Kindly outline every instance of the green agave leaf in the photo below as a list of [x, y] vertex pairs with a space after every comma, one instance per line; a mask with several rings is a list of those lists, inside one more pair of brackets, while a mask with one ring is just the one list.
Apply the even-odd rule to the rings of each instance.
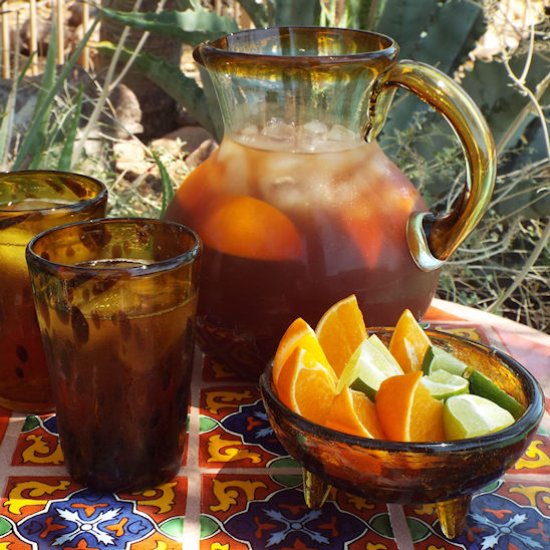
[[[57, 78], [47, 89], [44, 85], [44, 79], [42, 85], [42, 89], [46, 92], [41, 101], [40, 107], [36, 109], [34, 119], [36, 122], [28, 131], [20, 146], [18, 153], [12, 167], [13, 170], [18, 170], [31, 154], [33, 155], [30, 165], [32, 167], [37, 166], [43, 151], [47, 129], [47, 124], [49, 112], [53, 101], [64, 83], [69, 77], [70, 73], [74, 67], [90, 37], [92, 35], [99, 20], [97, 18], [86, 33], [65, 65], [64, 65]], [[45, 74], [44, 78], [46, 82], [50, 81], [50, 76]], [[52, 29], [52, 40], [54, 40], [55, 33]], [[50, 50], [55, 51], [55, 48], [50, 44]]]
[[[403, 45], [398, 35], [389, 34], [396, 39], [402, 48], [400, 58], [409, 58], [433, 65], [447, 74], [452, 74], [466, 59], [468, 54], [473, 48], [477, 40], [485, 30], [483, 11], [481, 7], [465, 0], [449, 0], [445, 3], [433, 2], [409, 3], [407, 9], [413, 20], [409, 26], [416, 26], [416, 32], [408, 28], [396, 28], [396, 32], [403, 32], [405, 41]], [[385, 132], [401, 131], [409, 126], [412, 112], [416, 110], [427, 111], [428, 107], [407, 94], [392, 107]], [[387, 25], [389, 6], [395, 3], [390, 1], [384, 15]], [[392, 29], [384, 28], [384, 18], [378, 27], [385, 32]]]
[[58, 170], [65, 171], [71, 171], [73, 161], [72, 157], [75, 141], [80, 120], [83, 98], [83, 85], [81, 84], [79, 88], [78, 93], [75, 99], [75, 108], [64, 140], [64, 144], [61, 153], [58, 164]]
[[270, 25], [270, 13], [267, 6], [262, 2], [258, 2], [255, 0], [239, 0], [239, 2], [242, 7], [247, 13], [254, 24], [255, 28], [261, 28], [266, 27]]
[[17, 76], [17, 78], [13, 78], [11, 88], [4, 109], [0, 115], [0, 170], [7, 166], [8, 158], [13, 135], [13, 127], [15, 116], [15, 112], [16, 100], [19, 87], [22, 83], [25, 76], [33, 61], [35, 55], [33, 52], [29, 57]]
[[[474, 70], [467, 73], [461, 84], [482, 110], [493, 133], [495, 143], [499, 144], [504, 138], [506, 142], [503, 152], [518, 145], [524, 130], [533, 118], [528, 116], [524, 121], [515, 121], [518, 115], [525, 116], [526, 113], [521, 113], [528, 102], [528, 98], [522, 95], [518, 89], [511, 85], [511, 81], [504, 64], [496, 61], [488, 63], [478, 61], [475, 65]], [[543, 53], [535, 53], [531, 61], [529, 72], [526, 79], [526, 86], [533, 91], [539, 82], [543, 80], [548, 71], [548, 62]], [[517, 55], [511, 61], [510, 65], [515, 74], [521, 74], [526, 61], [525, 55]], [[550, 88], [539, 102], [544, 105], [550, 97]], [[513, 135], [508, 135], [510, 127], [518, 127]]]
[[[49, 110], [48, 105], [53, 99], [48, 100], [48, 92], [53, 86], [55, 81], [56, 71], [57, 31], [56, 33], [57, 22], [56, 18], [53, 19], [49, 50], [48, 51], [43, 75], [33, 115], [33, 126], [27, 130], [30, 135], [33, 142], [33, 156], [29, 165], [30, 170], [38, 167], [44, 153], [49, 116]], [[19, 153], [20, 154], [27, 140], [24, 140]], [[19, 158], [19, 154], [15, 161], [17, 162]]]
[[2, 170], [7, 164], [13, 128], [15, 113], [15, 107], [18, 85], [18, 79], [13, 79], [12, 86], [8, 95], [5, 107], [0, 116], [0, 170]]
[[174, 192], [172, 184], [171, 179], [165, 167], [160, 158], [156, 153], [152, 153], [154, 159], [156, 163], [158, 168], [161, 176], [162, 194], [162, 205], [160, 215], [161, 218], [163, 216], [170, 202], [174, 195]]
[[400, 58], [411, 58], [416, 59], [415, 52], [421, 34], [429, 25], [434, 13], [438, 8], [438, 0], [423, 0], [420, 2], [411, 2], [408, 0], [388, 0], [375, 30], [388, 35], [397, 41], [400, 47], [401, 53]]
[[295, 0], [271, 0], [273, 7], [273, 24], [278, 26], [291, 25], [318, 25], [321, 13], [321, 8], [319, 0], [300, 0], [299, 2]]
[[203, 9], [190, 9], [183, 11], [165, 11], [157, 13], [149, 12], [125, 12], [117, 11], [106, 8], [100, 8], [103, 15], [130, 27], [179, 39], [184, 43], [194, 46], [206, 40], [212, 40], [233, 32], [238, 31], [238, 25], [234, 20], [226, 16], [220, 16], [210, 11]]
[[390, 0], [346, 0], [346, 15], [344, 23], [346, 27], [370, 30], [377, 28], [386, 5]]
[[[177, 66], [170, 63], [157, 56], [147, 53], [141, 53], [136, 56], [133, 66], [143, 73], [185, 108], [204, 128], [213, 133], [215, 128], [208, 105], [205, 100], [204, 92], [197, 84], [194, 79], [185, 76]], [[96, 45], [98, 50], [106, 55], [112, 55], [117, 47], [109, 42], [104, 41]], [[131, 50], [123, 49], [121, 53], [121, 59], [127, 61], [132, 54]]]

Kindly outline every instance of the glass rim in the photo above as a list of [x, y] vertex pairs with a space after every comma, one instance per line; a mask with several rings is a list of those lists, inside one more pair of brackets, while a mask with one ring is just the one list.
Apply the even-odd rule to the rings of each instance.
[[[453, 339], [463, 342], [468, 346], [480, 348], [486, 353], [494, 355], [512, 371], [520, 377], [522, 382], [533, 395], [533, 399], [528, 405], [522, 415], [511, 425], [501, 430], [486, 435], [463, 439], [426, 442], [406, 442], [364, 438], [340, 432], [313, 422], [292, 411], [278, 397], [273, 387], [272, 370], [273, 366], [271, 362], [261, 375], [259, 384], [263, 399], [270, 400], [301, 429], [334, 442], [353, 446], [365, 450], [379, 450], [391, 453], [423, 453], [434, 454], [460, 453], [476, 450], [484, 450], [500, 447], [523, 438], [526, 432], [536, 428], [542, 420], [545, 411], [543, 393], [539, 383], [530, 371], [509, 355], [495, 347], [459, 336], [428, 328], [427, 333], [439, 337]], [[389, 327], [370, 327], [369, 331], [389, 331], [394, 329]]]
[[[12, 178], [24, 177], [32, 174], [35, 176], [42, 174], [48, 175], [55, 175], [83, 179], [97, 186], [97, 194], [90, 198], [63, 204], [59, 204], [52, 207], [30, 208], [23, 209], [13, 208], [8, 209], [3, 207], [4, 205], [0, 203], [0, 214], [6, 213], [15, 214], [31, 213], [66, 212], [78, 212], [103, 201], [106, 201], [108, 196], [108, 190], [105, 184], [97, 178], [84, 174], [69, 171], [51, 170], [23, 170], [17, 171], [0, 173], [0, 184], [4, 181], [8, 181]], [[56, 198], [52, 195], [52, 199]]]
[[[80, 273], [84, 272], [98, 274], [127, 273], [135, 277], [144, 276], [177, 268], [182, 265], [192, 263], [198, 258], [202, 248], [202, 242], [196, 231], [186, 225], [171, 221], [152, 218], [129, 217], [115, 218], [102, 217], [94, 219], [68, 223], [50, 228], [34, 236], [26, 246], [26, 260], [37, 263], [53, 268], [63, 268], [64, 272]], [[169, 226], [178, 228], [183, 233], [191, 237], [193, 242], [188, 249], [163, 260], [155, 260], [149, 264], [127, 267], [115, 266], [93, 267], [53, 261], [42, 256], [35, 251], [34, 247], [39, 240], [49, 237], [53, 234], [84, 225], [107, 225], [132, 224], [136, 225], [140, 223], [146, 223], [161, 226]]]
[[[387, 35], [378, 32], [340, 27], [302, 26], [285, 25], [256, 29], [242, 30], [227, 34], [214, 40], [205, 41], [197, 45], [193, 51], [194, 60], [205, 67], [205, 57], [231, 62], [251, 62], [256, 63], [261, 60], [271, 64], [292, 65], [309, 65], [313, 63], [334, 65], [339, 64], [364, 62], [370, 60], [380, 58], [394, 59], [399, 51], [399, 47], [396, 41]], [[385, 43], [384, 47], [346, 54], [306, 55], [289, 55], [271, 54], [264, 52], [246, 52], [232, 50], [227, 39], [248, 35], [260, 38], [268, 37], [279, 31], [309, 33], [313, 35], [320, 32], [331, 32], [342, 35], [355, 35], [363, 37], [375, 37]]]

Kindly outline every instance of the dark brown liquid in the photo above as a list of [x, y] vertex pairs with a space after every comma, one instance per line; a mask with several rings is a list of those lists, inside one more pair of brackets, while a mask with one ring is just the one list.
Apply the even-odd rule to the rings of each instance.
[[[67, 466], [72, 477], [78, 482], [100, 490], [128, 490], [154, 486], [173, 477], [181, 466], [193, 352], [193, 317], [196, 307], [196, 298], [184, 301], [185, 294], [177, 292], [178, 281], [167, 281], [166, 289], [158, 289], [144, 277], [141, 288], [136, 290], [136, 281], [120, 280], [112, 287], [98, 285], [91, 279], [76, 287], [70, 309], [45, 303], [39, 308], [45, 349], [52, 377], [60, 438]], [[168, 304], [171, 298], [177, 305], [158, 310], [165, 291]], [[133, 267], [140, 263], [117, 260], [111, 266]], [[132, 289], [125, 293], [122, 286], [134, 282]]]
[[[167, 213], [168, 218], [188, 224], [196, 229], [204, 242], [197, 324], [201, 345], [207, 353], [245, 375], [256, 378], [275, 353], [277, 343], [290, 323], [300, 315], [314, 327], [327, 307], [353, 293], [357, 294], [367, 325], [393, 325], [403, 310], [408, 307], [419, 318], [427, 308], [435, 291], [439, 272], [423, 273], [417, 268], [410, 255], [405, 237], [406, 222], [411, 212], [426, 208], [413, 186], [383, 154], [376, 144], [353, 143], [327, 150], [327, 141], [320, 152], [287, 152], [279, 141], [275, 150], [257, 149], [226, 139], [217, 152], [190, 175], [180, 188]], [[270, 138], [258, 137], [263, 147]]]

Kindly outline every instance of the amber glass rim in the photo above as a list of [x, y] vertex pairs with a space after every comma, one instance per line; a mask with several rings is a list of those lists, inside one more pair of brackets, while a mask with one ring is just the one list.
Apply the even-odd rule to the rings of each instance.
[[[303, 431], [328, 440], [369, 450], [380, 450], [396, 453], [446, 454], [450, 452], [457, 453], [465, 453], [474, 450], [485, 450], [501, 448], [525, 439], [526, 434], [537, 427], [541, 421], [544, 414], [544, 401], [542, 389], [534, 376], [524, 367], [514, 359], [500, 350], [463, 337], [451, 335], [435, 330], [427, 330], [428, 335], [432, 334], [458, 340], [482, 349], [486, 352], [496, 356], [508, 366], [512, 372], [519, 376], [531, 401], [522, 416], [511, 425], [497, 432], [482, 436], [452, 441], [430, 442], [398, 442], [385, 440], [362, 438], [340, 432], [314, 423], [295, 413], [279, 400], [272, 387], [272, 364], [270, 363], [260, 378], [260, 388], [262, 393], [290, 418], [295, 425]], [[377, 328], [373, 332], [393, 329]]]
[[[124, 272], [136, 277], [144, 276], [163, 271], [168, 271], [185, 264], [190, 264], [198, 258], [202, 249], [202, 243], [197, 233], [190, 227], [173, 221], [150, 218], [127, 217], [123, 218], [99, 218], [60, 225], [41, 232], [31, 239], [26, 248], [26, 261], [47, 266], [51, 272], [61, 268], [66, 272], [104, 274], [112, 272]], [[84, 266], [76, 264], [56, 262], [43, 257], [34, 250], [36, 243], [42, 239], [50, 237], [51, 235], [83, 226], [93, 226], [127, 224], [144, 224], [158, 225], [175, 227], [192, 238], [192, 242], [188, 249], [169, 258], [152, 262], [143, 266], [122, 267], [118, 266], [114, 267], [105, 266], [97, 267]]]
[[[105, 184], [99, 180], [91, 176], [74, 172], [51, 170], [21, 170], [23, 171], [8, 172], [0, 173], [0, 185], [3, 180], [8, 181], [15, 178], [23, 178], [29, 175], [37, 176], [41, 174], [52, 175], [69, 178], [76, 178], [85, 180], [97, 187], [97, 194], [90, 198], [72, 202], [65, 204], [60, 204], [53, 207], [31, 209], [3, 208], [0, 203], [0, 213], [18, 214], [23, 213], [71, 212], [77, 212], [88, 209], [89, 207], [107, 200], [108, 194], [108, 190]], [[51, 199], [56, 199], [53, 192]]]
[[[213, 63], [226, 62], [264, 63], [297, 66], [301, 65], [308, 66], [312, 64], [339, 64], [363, 62], [378, 58], [386, 58], [391, 61], [397, 56], [399, 49], [397, 42], [388, 36], [378, 32], [336, 27], [300, 26], [282, 26], [245, 30], [228, 34], [215, 40], [201, 43], [193, 51], [194, 60], [204, 66], [207, 59]], [[364, 38], [368, 37], [375, 38], [384, 43], [384, 47], [347, 54], [307, 55], [297, 55], [271, 54], [263, 52], [248, 52], [231, 50], [231, 39], [247, 36], [261, 40], [277, 33], [284, 33], [289, 34], [294, 32], [315, 34], [331, 32], [335, 35], [353, 35]]]

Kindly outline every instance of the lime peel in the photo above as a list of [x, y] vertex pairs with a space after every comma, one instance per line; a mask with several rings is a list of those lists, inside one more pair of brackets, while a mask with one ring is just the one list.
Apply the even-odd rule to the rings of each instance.
[[336, 392], [339, 393], [346, 387], [350, 386], [364, 392], [370, 397], [377, 391], [382, 381], [391, 376], [403, 374], [403, 371], [397, 362], [389, 352], [386, 353], [379, 347], [384, 345], [374, 334], [372, 336], [364, 340], [356, 349], [341, 374], [337, 385]]
[[464, 394], [450, 397], [445, 403], [443, 411], [443, 417], [446, 439], [453, 440], [483, 436], [503, 429], [514, 423], [514, 417], [509, 412], [490, 400], [474, 394]]
[[436, 370], [432, 375], [423, 375], [420, 382], [429, 390], [432, 397], [439, 399], [446, 399], [454, 395], [464, 394], [469, 392], [469, 384], [468, 380], [460, 376], [448, 372], [444, 370]]
[[439, 370], [443, 370], [455, 375], [464, 376], [469, 367], [462, 361], [442, 348], [435, 346], [431, 346], [427, 350], [423, 360], [422, 369], [425, 374], [430, 375]]

